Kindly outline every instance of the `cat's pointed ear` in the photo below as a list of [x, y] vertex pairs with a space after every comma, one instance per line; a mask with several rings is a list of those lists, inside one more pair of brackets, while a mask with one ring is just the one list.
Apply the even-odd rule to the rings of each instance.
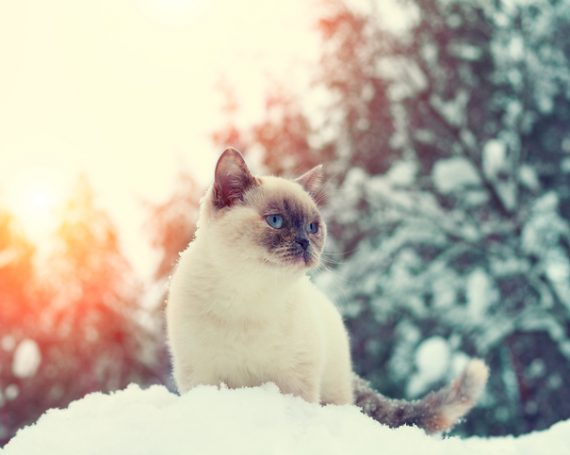
[[324, 178], [323, 165], [321, 164], [316, 166], [296, 179], [294, 180], [298, 183], [316, 200], [319, 200], [322, 196], [323, 182]]
[[231, 206], [238, 201], [242, 200], [246, 191], [257, 184], [257, 179], [252, 175], [245, 162], [240, 152], [233, 148], [227, 148], [222, 154], [218, 160], [215, 170], [215, 179], [213, 189], [213, 194], [214, 204], [218, 209]]

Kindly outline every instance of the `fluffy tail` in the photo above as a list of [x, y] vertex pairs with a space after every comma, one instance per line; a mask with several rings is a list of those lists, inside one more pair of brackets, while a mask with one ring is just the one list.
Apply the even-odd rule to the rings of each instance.
[[428, 433], [433, 433], [448, 430], [462, 417], [470, 411], [477, 401], [485, 387], [489, 373], [488, 367], [481, 359], [473, 359], [468, 364], [460, 376], [455, 379], [451, 384], [416, 401], [394, 400], [388, 398], [373, 390], [366, 381], [355, 375], [354, 380], [355, 404], [361, 408], [364, 413], [381, 423], [394, 428], [404, 425], [413, 425], [422, 428]]

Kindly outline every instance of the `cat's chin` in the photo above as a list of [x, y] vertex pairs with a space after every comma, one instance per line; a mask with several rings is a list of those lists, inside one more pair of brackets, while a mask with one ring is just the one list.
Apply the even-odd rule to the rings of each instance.
[[263, 258], [263, 263], [269, 266], [286, 270], [294, 272], [303, 272], [308, 271], [318, 266], [319, 260], [309, 256], [300, 255], [295, 257], [289, 258], [287, 260], [270, 258]]

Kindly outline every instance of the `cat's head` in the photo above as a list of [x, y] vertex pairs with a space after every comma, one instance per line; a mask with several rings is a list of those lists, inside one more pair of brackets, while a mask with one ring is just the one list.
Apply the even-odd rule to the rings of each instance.
[[322, 166], [318, 166], [294, 180], [269, 176], [255, 176], [251, 173], [242, 156], [237, 150], [231, 148], [224, 151], [217, 163], [215, 171], [215, 181], [203, 201], [199, 231], [207, 230], [214, 235], [215, 243], [221, 243], [234, 258], [237, 253], [240, 261], [245, 260], [292, 270], [306, 270], [318, 265], [326, 236], [326, 225], [322, 219], [316, 202], [320, 194], [322, 179]]

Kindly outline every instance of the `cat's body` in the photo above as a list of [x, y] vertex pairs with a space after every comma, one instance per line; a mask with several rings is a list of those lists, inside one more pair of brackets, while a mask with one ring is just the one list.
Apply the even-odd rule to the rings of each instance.
[[[274, 381], [283, 392], [301, 396], [308, 401], [344, 404], [352, 402], [351, 370], [348, 337], [338, 311], [304, 274], [304, 268], [294, 267], [287, 269], [258, 260], [240, 246], [239, 239], [228, 238], [227, 232], [234, 232], [235, 227], [257, 215], [247, 208], [228, 219], [218, 220], [206, 207], [202, 209], [200, 224], [196, 238], [182, 255], [171, 284], [167, 315], [170, 344], [174, 362], [174, 376], [180, 390], [185, 391], [198, 384], [217, 384], [224, 383], [230, 387], [252, 386]], [[274, 193], [279, 193], [279, 197], [293, 198], [296, 193], [302, 194], [299, 183], [274, 180]], [[225, 240], [220, 240], [219, 235], [226, 231]]]
[[[471, 407], [485, 384], [487, 371], [483, 363], [473, 363], [447, 392], [441, 391], [437, 400], [404, 404], [392, 402], [373, 393], [353, 377], [347, 332], [337, 309], [310, 281], [305, 272], [318, 264], [326, 235], [326, 227], [320, 216], [315, 199], [321, 179], [321, 170], [317, 167], [295, 181], [272, 177], [253, 177], [238, 152], [229, 148], [221, 157], [216, 168], [215, 182], [202, 201], [196, 237], [181, 257], [172, 279], [167, 308], [167, 327], [176, 383], [181, 393], [201, 384], [225, 384], [230, 387], [254, 386], [273, 381], [282, 392], [296, 395], [314, 403], [352, 404], [356, 402], [375, 411], [377, 419], [392, 426], [413, 422], [432, 432], [447, 428]], [[430, 425], [415, 416], [429, 411], [438, 425]], [[371, 399], [381, 406], [369, 407]]]

